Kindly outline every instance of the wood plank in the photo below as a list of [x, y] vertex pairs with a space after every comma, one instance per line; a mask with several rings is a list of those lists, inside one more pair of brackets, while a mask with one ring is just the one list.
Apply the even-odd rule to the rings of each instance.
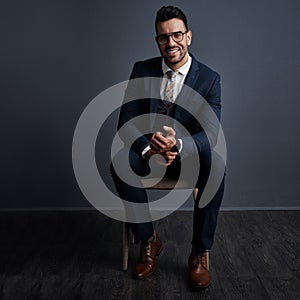
[[211, 273], [213, 280], [211, 287], [203, 292], [190, 292], [188, 285], [188, 274], [187, 261], [191, 247], [192, 212], [177, 211], [162, 220], [155, 222], [155, 226], [163, 242], [165, 249], [158, 258], [156, 271], [154, 275], [144, 280], [138, 281], [131, 278], [132, 271], [139, 252], [139, 246], [130, 249], [128, 272], [121, 271], [121, 233], [122, 223], [111, 219], [96, 211], [84, 212], [16, 212], [0, 213], [0, 299], [230, 299], [300, 299], [299, 284], [299, 239], [300, 213], [295, 211], [286, 212], [282, 211], [220, 212], [214, 247], [211, 252]]

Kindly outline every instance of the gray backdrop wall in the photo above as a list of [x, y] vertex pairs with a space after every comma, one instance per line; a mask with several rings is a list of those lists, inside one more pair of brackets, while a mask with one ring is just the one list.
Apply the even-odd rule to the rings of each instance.
[[[154, 19], [157, 8], [170, 2], [133, 0], [128, 1], [26, 1], [22, 4], [12, 1], [1, 2], [1, 111], [1, 196], [0, 209], [66, 208], [90, 207], [77, 185], [73, 171], [71, 154], [73, 133], [80, 114], [93, 98], [108, 87], [128, 79], [134, 61], [159, 55], [154, 40]], [[222, 77], [223, 101], [223, 126], [227, 141], [228, 153], [228, 170], [223, 208], [299, 208], [300, 190], [299, 127], [300, 61], [300, 2], [296, 0], [255, 0], [251, 1], [227, 0], [172, 1], [185, 11], [194, 34], [191, 52], [200, 60], [220, 73]]]

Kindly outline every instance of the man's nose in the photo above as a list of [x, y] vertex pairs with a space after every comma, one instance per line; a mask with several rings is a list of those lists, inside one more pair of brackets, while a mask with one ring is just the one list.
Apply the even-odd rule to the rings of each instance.
[[176, 44], [173, 39], [171, 35], [170, 36], [169, 34], [168, 39], [167, 45], [171, 46], [176, 45]]

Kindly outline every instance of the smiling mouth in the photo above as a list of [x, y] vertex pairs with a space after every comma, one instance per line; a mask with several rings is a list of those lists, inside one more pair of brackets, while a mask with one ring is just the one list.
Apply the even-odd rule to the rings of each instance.
[[169, 54], [174, 54], [180, 50], [177, 48], [170, 48], [165, 51]]

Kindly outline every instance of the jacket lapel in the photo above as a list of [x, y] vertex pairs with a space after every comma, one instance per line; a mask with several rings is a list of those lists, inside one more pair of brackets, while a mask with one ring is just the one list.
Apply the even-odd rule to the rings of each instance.
[[[185, 79], [184, 85], [175, 102], [176, 104], [180, 106], [184, 109], [193, 113], [195, 113], [199, 108], [201, 104], [201, 101], [199, 101], [199, 96], [201, 99], [201, 96], [196, 92], [196, 88], [199, 82], [199, 69], [198, 64], [195, 58], [190, 54], [192, 58], [192, 63], [189, 71]], [[179, 120], [184, 119], [184, 110], [183, 110], [178, 107], [177, 107], [174, 113], [174, 119]]]
[[190, 87], [193, 88], [195, 85], [199, 75], [198, 70], [199, 69], [198, 64], [196, 60], [193, 55], [189, 53], [189, 54], [192, 58], [192, 63], [189, 71], [185, 79], [185, 84]]

